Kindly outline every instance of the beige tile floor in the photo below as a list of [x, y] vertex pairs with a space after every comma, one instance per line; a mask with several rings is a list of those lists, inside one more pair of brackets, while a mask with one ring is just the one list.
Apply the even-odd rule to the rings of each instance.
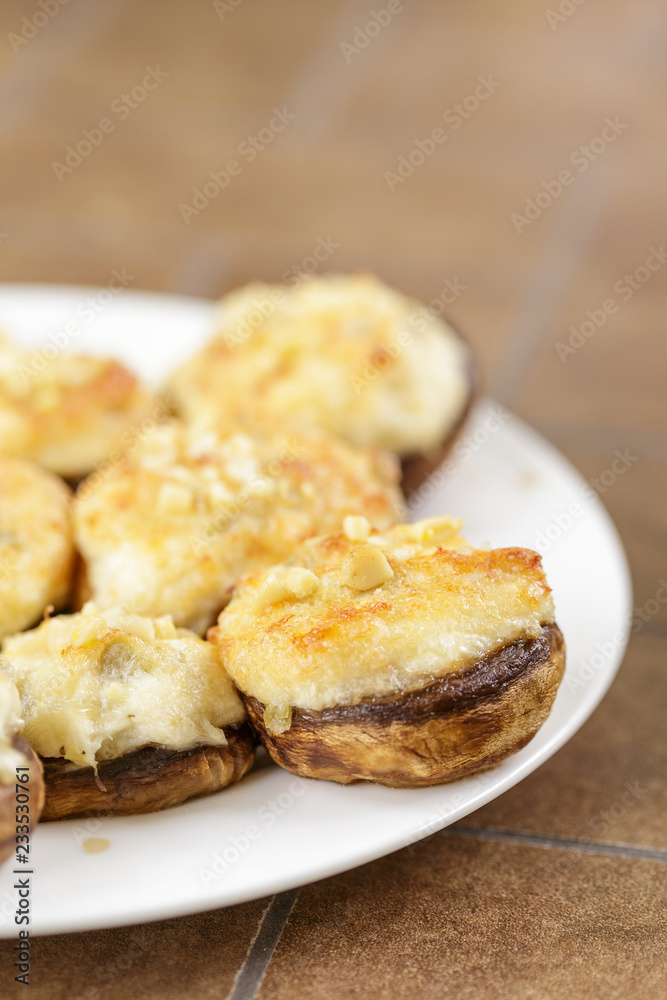
[[[667, 576], [665, 266], [629, 295], [613, 287], [666, 241], [664, 96], [667, 73], [667, 9], [659, 0], [559, 3], [405, 0], [389, 25], [358, 52], [342, 51], [381, 3], [246, 0], [185, 5], [174, 0], [71, 0], [27, 41], [17, 37], [41, 9], [34, 0], [4, 0], [0, 13], [0, 280], [105, 283], [112, 268], [125, 266], [135, 277], [134, 287], [214, 296], [250, 277], [276, 278], [308, 254], [320, 236], [338, 242], [330, 268], [368, 268], [427, 300], [450, 278], [467, 286], [450, 313], [472, 336], [490, 390], [554, 441], [588, 477], [606, 468], [617, 449], [630, 449], [638, 459], [604, 496], [627, 545], [639, 608], [654, 596]], [[271, 900], [143, 927], [40, 939], [34, 944], [32, 998], [122, 998], [307, 997], [642, 998], [667, 996], [667, 753], [665, 747], [667, 604], [632, 639], [624, 666], [608, 698], [575, 738], [537, 773], [450, 832], [350, 873]], [[276, 107], [296, 116], [210, 205], [186, 225], [178, 209], [208, 177], [238, 155], [238, 144], [270, 121]], [[384, 174], [443, 122], [448, 137], [412, 176], [391, 188]], [[58, 180], [52, 164], [106, 115], [115, 128], [81, 164]], [[511, 216], [568, 167], [574, 180], [530, 225], [517, 232]], [[619, 307], [581, 348], [561, 360], [557, 346], [610, 296]], [[167, 76], [125, 117], [112, 108], [152, 68]], [[452, 109], [474, 91], [480, 77], [494, 79], [494, 91], [455, 129]], [[599, 137], [607, 117], [620, 122], [618, 136], [583, 169], [576, 151]], [[4, 988], [12, 947], [3, 942], [0, 952]], [[628, 786], [638, 791], [632, 806], [618, 806]]]

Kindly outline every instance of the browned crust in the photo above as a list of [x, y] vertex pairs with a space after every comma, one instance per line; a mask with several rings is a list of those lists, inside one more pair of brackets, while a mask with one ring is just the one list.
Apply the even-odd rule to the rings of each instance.
[[447, 324], [464, 343], [469, 353], [468, 376], [468, 392], [466, 402], [457, 420], [441, 443], [424, 454], [414, 454], [404, 457], [401, 462], [402, 473], [401, 488], [408, 501], [444, 461], [460, 434], [469, 416], [473, 404], [477, 397], [478, 385], [477, 370], [469, 340], [450, 320], [446, 320]]
[[369, 780], [395, 787], [414, 787], [445, 783], [496, 764], [528, 743], [547, 719], [565, 668], [564, 638], [556, 625], [546, 625], [538, 638], [514, 642], [483, 658], [464, 671], [451, 674], [418, 691], [366, 701], [354, 706], [340, 706], [318, 712], [293, 708], [291, 728], [278, 736], [264, 727], [264, 706], [253, 697], [244, 697], [249, 716], [275, 762], [300, 776], [331, 780], [345, 784], [360, 780]]
[[245, 723], [238, 727], [224, 727], [227, 742], [226, 746], [200, 746], [182, 752], [151, 746], [144, 747], [120, 758], [99, 765], [97, 782], [92, 768], [77, 766], [61, 758], [45, 758], [46, 800], [42, 820], [51, 820], [93, 814], [132, 814], [156, 811], [178, 805], [189, 799], [214, 793], [239, 780], [248, 772], [254, 762], [254, 738], [249, 725]]
[[[30, 833], [35, 828], [41, 816], [44, 804], [45, 792], [42, 764], [23, 736], [16, 735], [12, 744], [26, 759], [26, 763], [30, 768], [29, 781], [20, 788], [29, 792], [29, 821]], [[16, 851], [17, 824], [16, 797], [16, 784], [0, 785], [0, 864]]]

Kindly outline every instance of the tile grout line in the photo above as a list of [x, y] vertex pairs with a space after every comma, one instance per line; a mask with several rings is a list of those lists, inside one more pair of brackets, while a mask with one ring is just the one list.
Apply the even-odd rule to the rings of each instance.
[[638, 635], [642, 634], [651, 636], [655, 638], [667, 638], [667, 622], [659, 621], [655, 621], [643, 622], [641, 627], [633, 634]]
[[491, 395], [505, 405], [510, 406], [541, 344], [549, 330], [555, 308], [571, 286], [579, 264], [596, 230], [611, 193], [611, 179], [608, 172], [602, 179], [589, 174], [566, 195], [560, 211], [552, 227], [514, 325], [514, 334], [507, 348], [505, 359], [494, 379], [490, 389]]
[[495, 828], [479, 828], [454, 825], [441, 831], [446, 835], [459, 836], [468, 839], [477, 839], [550, 849], [560, 849], [591, 854], [647, 860], [667, 863], [667, 850], [644, 848], [631, 845], [619, 845], [603, 842], [598, 843], [557, 837], [551, 837], [499, 830]]
[[[287, 107], [296, 114], [297, 120], [287, 131], [284, 145], [291, 147], [319, 140], [330, 131], [341, 109], [349, 99], [357, 83], [369, 69], [400, 26], [395, 22], [384, 28], [380, 37], [375, 36], [369, 50], [365, 49], [350, 62], [345, 62], [340, 46], [342, 42], [349, 41], [360, 20], [367, 19], [370, 12], [357, 0], [348, 0], [343, 10], [331, 24], [321, 40], [310, 52], [310, 57], [300, 72], [286, 97]], [[337, 46], [337, 52], [331, 49]]]
[[298, 897], [299, 889], [293, 889], [275, 895], [264, 912], [256, 934], [250, 945], [244, 961], [238, 971], [226, 1000], [252, 1000], [258, 993], [267, 970]]
[[106, 33], [135, 0], [99, 0], [81, 9], [73, 8], [58, 13], [42, 35], [15, 54], [13, 60], [0, 74], [0, 135], [10, 131], [38, 103], [49, 86], [72, 61], [74, 56], [85, 49], [98, 38]]

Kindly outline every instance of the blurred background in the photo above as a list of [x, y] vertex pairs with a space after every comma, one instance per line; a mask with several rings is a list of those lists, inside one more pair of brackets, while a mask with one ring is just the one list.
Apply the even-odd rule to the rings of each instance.
[[663, 328], [665, 271], [653, 269], [667, 234], [665, 104], [667, 77], [667, 10], [661, 0], [517, 0], [438, 3], [434, 0], [308, 2], [304, 0], [214, 0], [190, 4], [169, 0], [4, 0], [0, 12], [0, 280], [107, 285], [113, 270], [127, 269], [130, 287], [213, 297], [251, 278], [288, 279], [306, 271], [368, 269], [427, 302], [438, 299], [474, 342], [489, 391], [548, 435], [591, 477], [608, 467], [616, 448], [634, 447], [643, 459], [605, 495], [630, 545], [640, 601], [654, 594], [663, 558], [651, 529], [667, 527], [667, 506], [655, 503], [637, 519], [626, 509], [639, 492], [648, 499], [664, 488], [666, 354]]
[[[663, 732], [665, 707], [667, 487], [665, 291], [667, 237], [665, 97], [667, 90], [667, 8], [661, 0], [450, 0], [338, 0], [219, 0], [186, 4], [171, 0], [5, 0], [0, 10], [0, 277], [3, 281], [108, 284], [113, 271], [125, 270], [132, 288], [214, 297], [252, 278], [287, 280], [302, 273], [367, 269], [426, 302], [439, 301], [475, 344], [487, 390], [554, 441], [596, 486], [619, 527], [630, 557], [641, 623], [613, 691], [583, 730], [539, 772], [471, 819], [471, 824], [590, 841], [603, 815], [602, 840], [652, 851], [657, 871], [665, 851], [666, 761]], [[496, 844], [472, 850], [478, 885], [502, 869], [502, 885], [529, 890], [514, 917], [492, 898], [479, 903], [498, 920], [484, 930], [500, 954], [521, 954], [521, 941], [505, 941], [505, 928], [556, 885], [557, 913], [589, 943], [569, 994], [567, 934], [524, 957], [552, 975], [549, 996], [598, 996], [590, 983], [616, 985], [606, 996], [659, 996], [657, 984], [635, 994], [631, 970], [616, 963], [628, 947], [646, 971], [656, 956], [647, 928], [655, 928], [655, 882], [644, 862], [615, 859], [612, 873], [583, 853], [549, 867]], [[318, 934], [329, 913], [366, 913], [353, 888], [364, 877], [370, 895], [391, 884], [392, 858], [310, 890], [322, 903]], [[457, 937], [462, 983], [475, 965], [477, 946]], [[626, 472], [607, 486], [602, 477], [619, 452], [630, 456]], [[406, 942], [420, 940], [419, 920], [404, 897]], [[625, 786], [647, 789], [630, 808], [612, 810]], [[424, 849], [424, 865], [433, 866], [450, 841], [436, 840]], [[452, 913], [467, 911], [467, 887], [446, 900]], [[517, 996], [534, 996], [516, 966]], [[419, 906], [428, 908], [429, 878], [424, 875]], [[416, 877], [420, 859], [399, 862]], [[466, 845], [460, 864], [473, 864]]]

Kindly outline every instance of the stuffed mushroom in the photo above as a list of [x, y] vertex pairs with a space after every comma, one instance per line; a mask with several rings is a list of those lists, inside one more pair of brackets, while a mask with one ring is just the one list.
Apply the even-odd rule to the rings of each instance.
[[73, 480], [84, 476], [124, 443], [124, 438], [149, 412], [154, 403], [134, 375], [117, 360], [60, 352], [51, 344], [42, 351], [28, 351], [11, 344], [0, 334], [0, 451], [31, 460], [64, 477]]
[[47, 607], [62, 608], [70, 596], [74, 556], [71, 520], [71, 492], [61, 480], [35, 465], [16, 458], [0, 455], [0, 638], [34, 625], [42, 616]]
[[399, 294], [369, 274], [312, 277], [293, 287], [255, 283], [226, 296], [221, 303], [214, 340], [175, 373], [167, 389], [183, 418], [280, 424], [301, 431], [317, 428], [340, 436], [355, 446], [380, 446], [398, 454], [403, 461], [405, 490], [410, 493], [442, 459], [461, 426], [471, 401], [474, 379], [472, 358], [467, 344], [451, 326], [419, 302]]
[[306, 541], [283, 565], [246, 577], [208, 636], [220, 649], [226, 669], [243, 696], [250, 717], [275, 762], [299, 775], [345, 783], [365, 779], [392, 786], [423, 786], [449, 781], [495, 764], [527, 744], [548, 716], [563, 674], [565, 658], [563, 638], [555, 622], [553, 600], [537, 553], [519, 548], [474, 551], [459, 535], [461, 521], [440, 517], [375, 533], [363, 517], [350, 517], [340, 534]]
[[342, 517], [358, 508], [379, 528], [390, 526], [402, 513], [397, 464], [391, 455], [375, 451], [355, 449], [336, 439], [264, 432], [219, 431], [172, 421], [145, 438], [105, 476], [97, 473], [80, 485], [74, 504], [75, 533], [87, 578], [80, 582], [81, 595], [104, 607], [122, 605], [134, 612], [151, 615], [173, 614], [175, 624], [202, 632], [213, 623], [231, 594], [234, 583], [243, 573], [280, 562], [305, 538], [335, 529]]
[[253, 764], [254, 742], [242, 703], [225, 672], [216, 648], [192, 633], [175, 627], [169, 616], [155, 619], [87, 606], [82, 613], [60, 616], [43, 622], [37, 629], [5, 639], [3, 652], [24, 704], [25, 736], [44, 761], [46, 792], [43, 819], [51, 820], [88, 813], [143, 813], [177, 805], [191, 798], [215, 792], [241, 779]]

